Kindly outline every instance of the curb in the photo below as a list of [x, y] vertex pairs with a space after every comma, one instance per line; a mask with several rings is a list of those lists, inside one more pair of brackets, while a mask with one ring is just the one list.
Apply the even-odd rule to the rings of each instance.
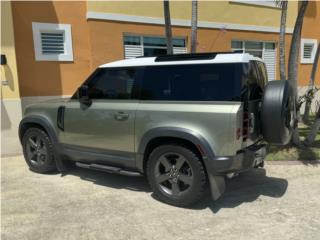
[[265, 161], [265, 164], [268, 165], [316, 165], [320, 164], [320, 160], [270, 160], [272, 161], [268, 160], [270, 161]]
[[23, 154], [4, 154], [0, 156], [1, 159], [4, 158], [16, 157], [23, 156]]

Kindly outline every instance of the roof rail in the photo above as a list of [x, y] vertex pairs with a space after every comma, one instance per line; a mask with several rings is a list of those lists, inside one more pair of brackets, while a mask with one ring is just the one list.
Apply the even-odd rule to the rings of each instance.
[[199, 53], [194, 53], [180, 54], [166, 55], [162, 55], [158, 56], [155, 58], [155, 62], [174, 61], [180, 61], [199, 60], [210, 60], [215, 58], [217, 54], [228, 54], [243, 53], [242, 49], [238, 51], [228, 52], [217, 52]]

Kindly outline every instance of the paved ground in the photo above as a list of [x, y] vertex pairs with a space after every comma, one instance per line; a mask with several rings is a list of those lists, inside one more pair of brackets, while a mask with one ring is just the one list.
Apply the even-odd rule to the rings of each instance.
[[266, 170], [260, 169], [245, 173], [227, 182], [227, 193], [221, 199], [214, 203], [209, 199], [192, 209], [183, 209], [166, 205], [154, 199], [144, 178], [135, 178], [109, 174], [81, 169], [76, 169], [66, 176], [54, 175], [42, 175], [29, 172], [21, 156], [1, 159], [2, 206], [2, 239], [120, 239], [244, 239], [320, 239], [320, 166], [292, 165], [267, 165]]

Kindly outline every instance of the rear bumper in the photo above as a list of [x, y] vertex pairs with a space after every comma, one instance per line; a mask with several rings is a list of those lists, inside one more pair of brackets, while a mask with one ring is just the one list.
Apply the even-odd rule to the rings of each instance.
[[210, 173], [216, 174], [224, 174], [243, 171], [257, 166], [262, 163], [267, 152], [267, 144], [261, 144], [259, 145], [254, 145], [247, 148], [241, 150], [234, 156], [218, 156], [211, 160], [208, 160]]

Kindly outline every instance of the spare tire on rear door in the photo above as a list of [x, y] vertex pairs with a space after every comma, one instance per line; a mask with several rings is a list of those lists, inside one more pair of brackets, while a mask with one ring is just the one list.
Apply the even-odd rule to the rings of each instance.
[[293, 130], [294, 124], [294, 112], [295, 107], [293, 91], [288, 81], [279, 80], [269, 82], [265, 90], [262, 102], [261, 114], [262, 128], [262, 133], [265, 140], [270, 144], [283, 145], [287, 144], [290, 141]]

